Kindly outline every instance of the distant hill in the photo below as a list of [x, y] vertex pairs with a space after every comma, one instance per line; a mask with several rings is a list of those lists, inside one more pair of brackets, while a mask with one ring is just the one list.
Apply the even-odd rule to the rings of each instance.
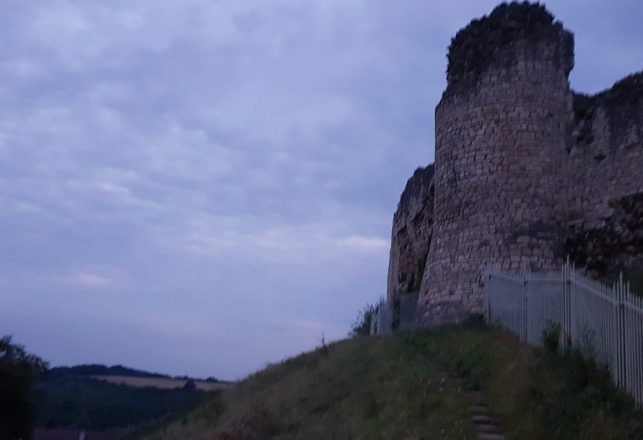
[[173, 376], [165, 374], [144, 371], [131, 368], [120, 365], [108, 366], [100, 364], [84, 364], [68, 367], [57, 367], [49, 369], [46, 374], [47, 377], [66, 376], [121, 376], [145, 378], [160, 378], [171, 379], [190, 380], [202, 382], [224, 383], [226, 382], [211, 376], [205, 379], [191, 377], [186, 375], [182, 376]]
[[47, 376], [37, 384], [37, 428], [70, 428], [101, 431], [112, 430], [120, 433], [139, 430], [160, 423], [166, 423], [180, 417], [213, 394], [200, 391], [192, 387], [187, 387], [172, 389], [163, 389], [155, 387], [133, 387], [97, 379], [89, 375], [70, 375], [60, 374]]
[[37, 385], [37, 428], [54, 428], [79, 429], [93, 431], [112, 431], [125, 438], [135, 437], [157, 426], [179, 418], [198, 404], [216, 395], [218, 389], [226, 387], [227, 383], [211, 378], [206, 380], [194, 379], [186, 376], [174, 377], [164, 374], [147, 372], [118, 365], [112, 366], [91, 364], [66, 367], [56, 367], [47, 371]]
[[88, 376], [99, 375], [122, 376], [146, 377], [167, 378], [171, 376], [158, 373], [153, 373], [121, 366], [122, 365], [109, 366], [98, 364], [87, 364], [68, 367], [59, 367], [51, 368], [46, 374], [51, 377], [56, 376]]

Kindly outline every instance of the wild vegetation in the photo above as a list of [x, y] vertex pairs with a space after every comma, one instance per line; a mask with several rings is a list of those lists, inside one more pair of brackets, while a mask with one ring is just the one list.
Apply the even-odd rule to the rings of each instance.
[[370, 304], [366, 304], [363, 309], [359, 311], [357, 316], [355, 320], [351, 326], [351, 336], [365, 336], [369, 334], [372, 321], [375, 317], [376, 307]]
[[643, 438], [643, 414], [635, 408], [633, 401], [613, 387], [606, 371], [586, 361], [576, 353], [560, 354], [554, 336], [549, 335], [548, 350], [536, 350], [522, 344], [514, 337], [501, 331], [476, 326], [386, 337], [358, 337], [330, 345], [326, 354], [320, 349], [269, 367], [205, 403], [182, 419], [164, 428], [148, 438], [155, 440], [182, 438], [203, 439], [380, 439], [401, 438], [424, 439], [467, 439], [475, 438], [468, 411], [448, 375], [463, 376], [472, 387], [482, 390], [494, 412], [500, 416], [507, 439], [614, 440]]
[[30, 438], [35, 416], [35, 405], [36, 397], [34, 391], [34, 384], [37, 379], [47, 368], [47, 364], [39, 358], [25, 351], [24, 347], [13, 343], [10, 336], [0, 337], [0, 439], [7, 440]]

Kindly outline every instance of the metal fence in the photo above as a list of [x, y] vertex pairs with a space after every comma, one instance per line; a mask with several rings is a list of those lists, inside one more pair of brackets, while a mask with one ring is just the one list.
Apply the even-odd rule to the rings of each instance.
[[643, 404], [643, 299], [632, 294], [627, 283], [621, 280], [612, 286], [594, 281], [575, 271], [570, 264], [565, 264], [560, 273], [538, 274], [525, 273], [521, 275], [498, 272], [488, 272], [486, 287], [487, 305], [486, 315], [488, 322], [498, 324], [510, 330], [530, 345], [542, 346], [544, 333], [554, 325], [560, 329], [561, 341], [578, 350], [585, 356], [608, 368], [617, 386], [629, 392], [639, 404]]
[[419, 325], [419, 319], [418, 296], [416, 292], [410, 294], [402, 295], [392, 303], [387, 303], [383, 298], [376, 304], [371, 321], [370, 334], [388, 335], [395, 331], [413, 331], [418, 329]]

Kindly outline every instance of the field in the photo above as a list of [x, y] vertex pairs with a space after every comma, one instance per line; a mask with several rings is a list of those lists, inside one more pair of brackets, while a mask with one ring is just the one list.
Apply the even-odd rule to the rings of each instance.
[[[184, 379], [153, 377], [127, 376], [112, 375], [92, 375], [93, 378], [114, 384], [120, 384], [136, 388], [148, 387], [152, 387], [160, 389], [179, 389], [184, 387], [188, 380]], [[193, 380], [197, 390], [208, 392], [223, 390], [229, 387], [230, 383]]]

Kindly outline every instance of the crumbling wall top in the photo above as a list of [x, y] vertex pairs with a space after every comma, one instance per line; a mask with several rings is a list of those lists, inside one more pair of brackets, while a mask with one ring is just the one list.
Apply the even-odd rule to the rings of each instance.
[[458, 93], [475, 86], [480, 75], [493, 65], [510, 65], [516, 61], [515, 43], [523, 40], [531, 48], [544, 44], [557, 49], [547, 55], [552, 63], [563, 68], [567, 75], [572, 68], [574, 44], [573, 35], [563, 27], [543, 5], [525, 2], [501, 3], [489, 15], [473, 21], [458, 32], [451, 42], [449, 49], [447, 75], [448, 84], [447, 93]]
[[603, 106], [612, 108], [617, 107], [625, 107], [629, 104], [635, 104], [643, 95], [643, 71], [638, 72], [630, 75], [617, 82], [610, 88], [594, 95], [588, 95], [581, 93], [575, 93], [574, 98], [574, 109], [576, 113], [590, 111], [592, 107]]
[[591, 96], [574, 93], [574, 116], [577, 121], [592, 117], [597, 108], [601, 107], [605, 110], [609, 123], [612, 136], [611, 147], [615, 149], [614, 138], [627, 132], [628, 127], [643, 127], [643, 114], [640, 109], [640, 104], [643, 100], [643, 70], [628, 76], [614, 84], [611, 88]]

